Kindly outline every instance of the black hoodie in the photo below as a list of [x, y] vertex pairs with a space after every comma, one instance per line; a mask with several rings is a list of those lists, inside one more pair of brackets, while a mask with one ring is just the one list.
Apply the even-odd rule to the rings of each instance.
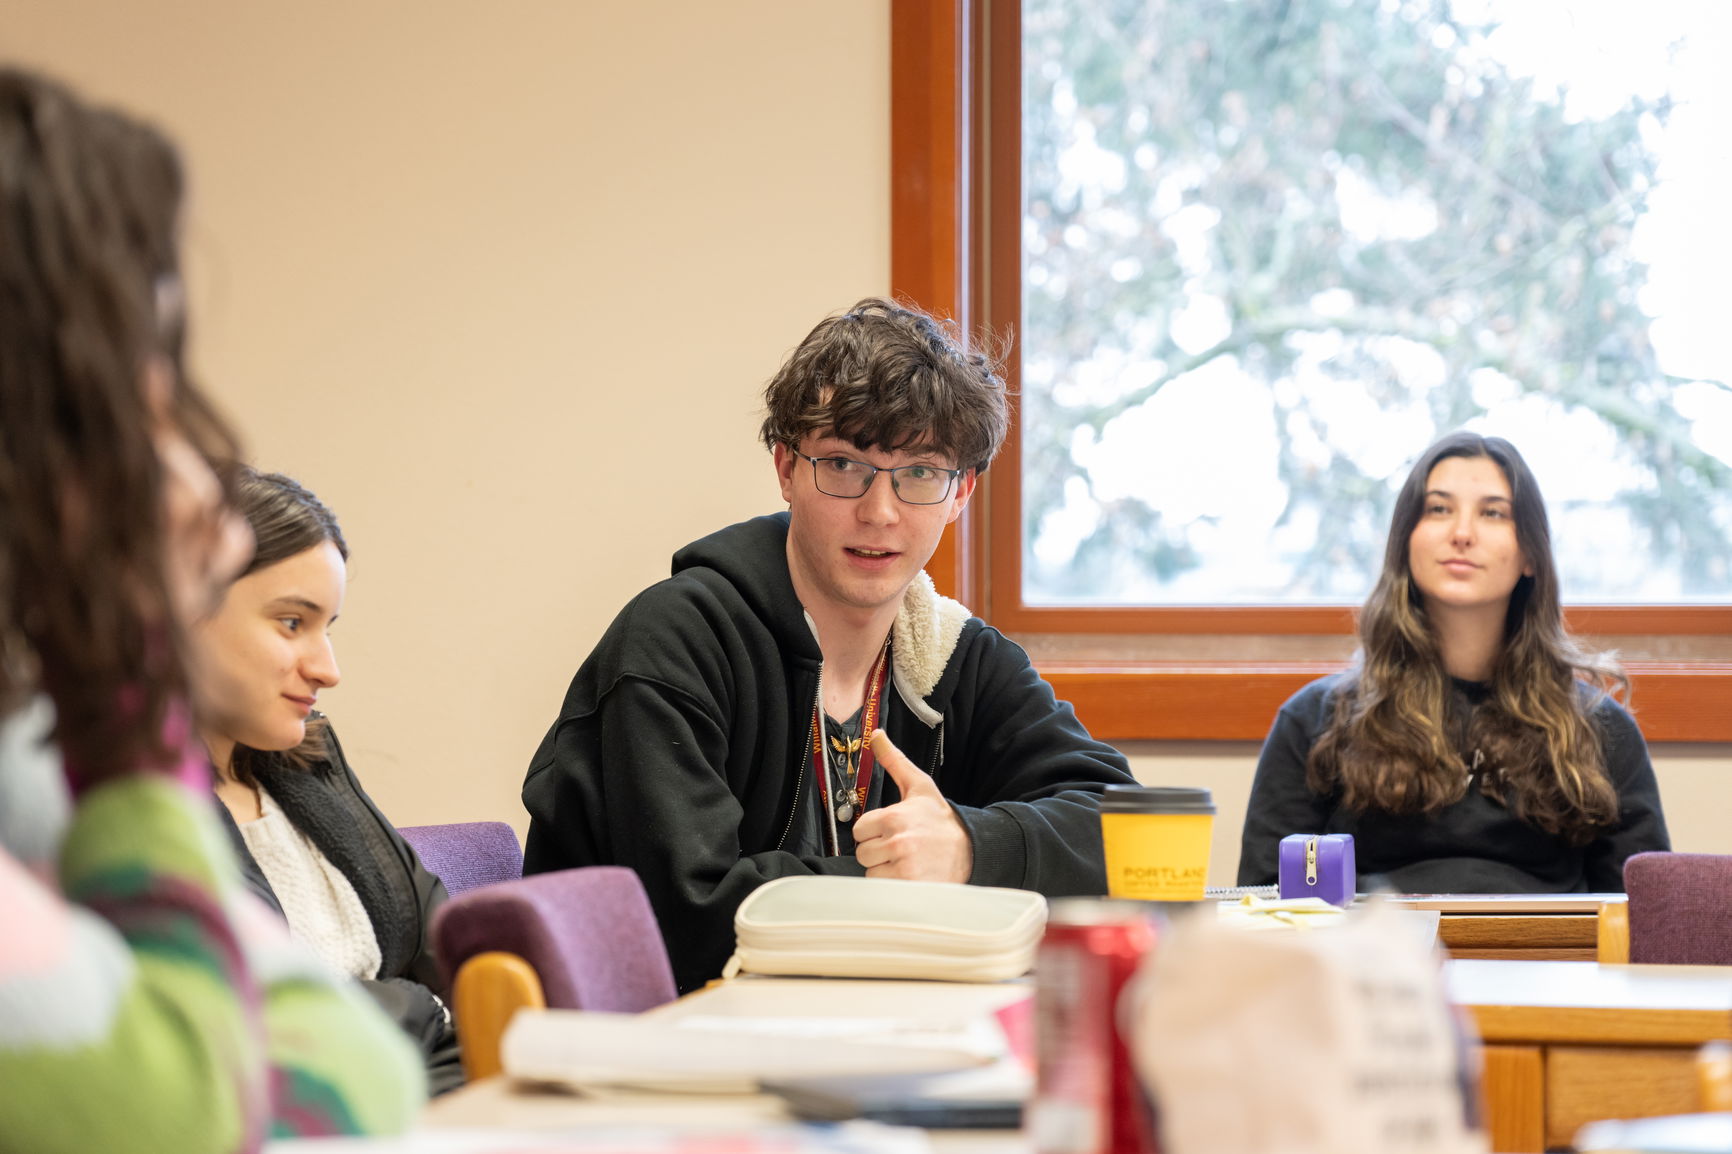
[[[525, 874], [596, 864], [626, 864], [640, 875], [657, 915], [680, 990], [690, 990], [719, 975], [732, 950], [734, 910], [752, 889], [771, 878], [808, 873], [864, 874], [854, 857], [796, 856], [790, 832], [814, 790], [808, 741], [822, 663], [821, 651], [791, 583], [786, 562], [787, 513], [732, 525], [675, 553], [672, 576], [627, 604], [576, 675], [558, 717], [534, 755], [522, 793], [530, 818]], [[900, 750], [930, 774], [958, 814], [973, 841], [973, 883], [1025, 888], [1056, 896], [1105, 892], [1096, 796], [1106, 785], [1133, 783], [1122, 755], [1092, 738], [1033, 668], [1022, 648], [934, 592], [923, 574], [909, 589], [893, 636], [895, 691], [885, 693], [883, 726]], [[900, 798], [892, 781], [883, 781], [884, 805]]]

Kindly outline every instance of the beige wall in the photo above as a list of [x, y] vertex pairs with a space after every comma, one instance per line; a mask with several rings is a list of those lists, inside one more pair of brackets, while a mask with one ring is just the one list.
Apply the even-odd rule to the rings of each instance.
[[0, 25], [0, 57], [32, 63], [159, 121], [183, 144], [196, 188], [189, 233], [196, 363], [242, 427], [257, 463], [298, 475], [338, 511], [354, 550], [349, 599], [336, 633], [344, 683], [322, 699], [375, 798], [399, 824], [488, 817], [525, 824], [517, 796], [523, 772], [577, 665], [626, 598], [666, 573], [672, 549], [723, 524], [779, 507], [768, 455], [755, 445], [759, 392], [784, 355], [823, 314], [888, 287], [888, 21], [886, 0], [679, 0], [665, 5], [542, 0], [215, 5], [199, 0], [9, 2]]
[[[372, 792], [399, 824], [498, 817], [524, 827], [517, 795], [522, 773], [576, 666], [627, 597], [665, 573], [670, 550], [712, 528], [777, 506], [767, 456], [754, 445], [758, 388], [818, 317], [888, 285], [887, 0], [690, 0], [640, 5], [581, 0], [217, 5], [198, 0], [9, 0], [0, 29], [0, 57], [34, 63], [162, 122], [185, 146], [196, 187], [189, 237], [197, 362], [244, 429], [257, 463], [299, 475], [339, 511], [355, 551], [350, 599], [337, 633], [345, 683], [323, 699]], [[1144, 781], [1210, 785], [1220, 805], [1212, 880], [1230, 881], [1256, 748], [1242, 744], [1135, 745], [1129, 751]], [[1732, 761], [1723, 747], [1655, 751], [1678, 846], [1732, 853], [1726, 806]]]

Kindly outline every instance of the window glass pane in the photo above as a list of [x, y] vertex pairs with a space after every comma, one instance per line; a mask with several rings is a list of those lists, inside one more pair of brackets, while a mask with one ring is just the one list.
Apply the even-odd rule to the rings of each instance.
[[1732, 14], [1714, 0], [1385, 0], [1028, 0], [1024, 5], [1023, 433], [1024, 599], [1029, 605], [1358, 602], [1381, 558], [1392, 498], [1413, 458], [1438, 435], [1462, 426], [1507, 437], [1528, 457], [1546, 496], [1570, 602], [1722, 601], [1732, 581], [1732, 353], [1725, 278], [1731, 266]]

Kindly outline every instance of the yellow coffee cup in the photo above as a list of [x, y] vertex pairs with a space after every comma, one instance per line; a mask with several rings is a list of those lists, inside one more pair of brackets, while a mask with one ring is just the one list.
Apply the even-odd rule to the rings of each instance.
[[1209, 789], [1112, 785], [1107, 787], [1099, 803], [1108, 892], [1111, 897], [1159, 901], [1202, 901], [1208, 872], [1215, 807]]

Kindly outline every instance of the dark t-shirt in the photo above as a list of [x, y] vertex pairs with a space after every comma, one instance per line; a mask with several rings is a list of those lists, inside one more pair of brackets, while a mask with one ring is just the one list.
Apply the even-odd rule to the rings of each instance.
[[[829, 798], [821, 798], [816, 790], [811, 791], [796, 833], [796, 853], [816, 856], [828, 854], [828, 824], [849, 778], [847, 764], [856, 760], [856, 775], [870, 775], [865, 810], [878, 808], [882, 803], [883, 772], [876, 766], [876, 760], [863, 753], [855, 743], [861, 740], [860, 727], [863, 710], [858, 710], [849, 718], [840, 722], [826, 715], [824, 741], [829, 773]], [[853, 828], [863, 810], [856, 806], [850, 820], [835, 822], [838, 855], [852, 855], [855, 851]]]

